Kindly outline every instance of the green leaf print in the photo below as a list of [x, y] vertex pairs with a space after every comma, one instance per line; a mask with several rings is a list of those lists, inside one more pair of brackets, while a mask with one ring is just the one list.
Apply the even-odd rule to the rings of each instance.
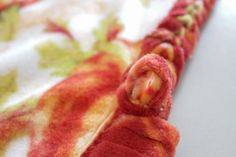
[[140, 0], [142, 4], [144, 7], [148, 7], [150, 3], [150, 0]]
[[27, 109], [35, 109], [36, 106], [38, 102], [40, 97], [36, 96], [32, 96], [30, 97], [29, 97], [25, 99], [24, 100], [19, 102], [15, 104], [13, 104], [9, 107], [10, 106], [6, 107], [0, 108], [0, 113], [2, 116], [6, 116], [13, 112], [14, 112], [22, 108], [29, 110]]
[[[123, 27], [119, 22], [117, 18], [117, 17], [112, 14], [110, 14], [102, 20], [100, 25], [94, 32], [94, 36], [96, 40], [96, 41], [93, 47], [94, 50], [100, 52], [106, 52], [117, 56], [123, 58], [128, 64], [131, 60], [129, 56], [128, 56], [126, 52], [124, 52], [124, 48], [115, 39], [117, 39], [117, 36], [119, 32], [123, 29]], [[115, 37], [112, 37], [112, 40], [109, 40], [109, 36], [110, 37], [114, 35], [114, 32], [116, 32]]]
[[45, 42], [37, 47], [37, 49], [40, 55], [40, 59], [39, 63], [40, 67], [45, 69], [50, 68], [52, 69], [52, 75], [61, 76], [68, 76], [73, 70], [77, 65], [89, 57], [96, 52], [104, 52], [111, 53], [119, 57], [124, 57], [124, 52], [122, 47], [118, 43], [113, 40], [122, 28], [121, 24], [118, 23], [118, 18], [110, 14], [105, 18], [101, 22], [100, 26], [94, 31], [94, 36], [96, 41], [92, 47], [86, 52], [81, 50], [80, 45], [78, 41], [74, 40], [67, 39], [64, 43], [59, 45], [52, 41]]
[[8, 99], [12, 94], [16, 92], [18, 88], [16, 79], [17, 77], [17, 71], [15, 70], [13, 70], [4, 75], [0, 75], [0, 105]]
[[99, 27], [94, 31], [94, 35], [96, 40], [101, 42], [102, 41], [106, 41], [108, 40], [109, 32], [110, 34], [112, 30], [117, 30], [119, 32], [121, 31], [123, 27], [119, 22], [117, 18], [117, 17], [112, 14], [110, 14], [102, 20]]
[[51, 74], [53, 75], [60, 76], [66, 76], [70, 74], [75, 67], [77, 65], [87, 58], [92, 55], [92, 51], [86, 52], [81, 51], [80, 45], [79, 42], [72, 40], [67, 40], [63, 43], [64, 44], [59, 46], [59, 45], [51, 41], [49, 41], [38, 46], [37, 49], [40, 55], [40, 59], [39, 64], [41, 68], [51, 68], [53, 69]]
[[109, 30], [110, 30], [114, 27], [118, 25], [121, 27], [121, 26], [118, 22], [117, 17], [112, 14], [110, 14], [101, 21], [100, 25], [97, 29], [96, 28], [94, 32], [94, 36], [96, 40], [96, 41], [94, 45], [94, 49], [98, 51], [113, 52], [117, 54], [121, 51], [121, 48], [116, 44], [111, 41], [108, 41]]
[[113, 54], [117, 56], [119, 56], [124, 53], [122, 47], [116, 43], [112, 41], [110, 42], [97, 42], [94, 46], [97, 51], [101, 52], [105, 52]]
[[15, 5], [7, 9], [0, 13], [0, 41], [7, 41], [12, 40], [15, 36], [16, 31], [19, 20], [19, 6], [17, 5]]

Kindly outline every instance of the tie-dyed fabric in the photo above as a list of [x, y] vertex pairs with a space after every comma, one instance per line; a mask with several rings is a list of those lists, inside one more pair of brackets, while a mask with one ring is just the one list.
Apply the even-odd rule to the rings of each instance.
[[[199, 35], [199, 30], [211, 11], [214, 1], [178, 0], [124, 0], [115, 2], [111, 1], [95, 0], [88, 1], [72, 0], [51, 1], [47, 0], [8, 0], [0, 2], [0, 56], [1, 60], [0, 67], [0, 156], [9, 156], [13, 155], [35, 157], [64, 157], [81, 156], [100, 157], [104, 156], [111, 157], [139, 156], [146, 157], [170, 157], [174, 156], [176, 146], [179, 140], [179, 134], [175, 127], [166, 121], [172, 105], [172, 92], [179, 78], [186, 59], [190, 57]], [[10, 150], [19, 144], [24, 145], [24, 150], [19, 152]], [[150, 35], [146, 35], [154, 30]]]

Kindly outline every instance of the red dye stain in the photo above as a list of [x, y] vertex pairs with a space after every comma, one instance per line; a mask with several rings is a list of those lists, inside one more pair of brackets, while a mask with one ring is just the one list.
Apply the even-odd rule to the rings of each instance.
[[[0, 153], [4, 153], [6, 149], [8, 144], [17, 137], [30, 132], [31, 128], [31, 117], [33, 110], [32, 108], [27, 108], [26, 106], [22, 106], [22, 107], [14, 111], [12, 111], [5, 113], [1, 113], [0, 120]], [[1, 157], [4, 154], [0, 154]]]
[[117, 35], [121, 32], [122, 28], [122, 26], [118, 24], [116, 24], [111, 27], [109, 27], [107, 35], [107, 40], [110, 41], [111, 41], [117, 38]]
[[71, 33], [64, 27], [57, 23], [53, 21], [49, 20], [47, 24], [46, 31], [48, 32], [52, 32], [61, 33], [67, 36], [68, 38], [73, 40], [74, 39]]
[[95, 64], [97, 64], [102, 61], [100, 60], [104, 57], [105, 53], [98, 53], [88, 59], [87, 61], [86, 59], [86, 63]]
[[[69, 156], [74, 146], [76, 138], [81, 128], [81, 121], [83, 116], [94, 103], [98, 99], [105, 95], [115, 91], [119, 84], [121, 74], [118, 63], [110, 63], [106, 65], [110, 68], [104, 70], [100, 70], [96, 71], [79, 73], [72, 76], [57, 85], [48, 91], [49, 95], [45, 94], [42, 99], [39, 103], [38, 110], [44, 110], [44, 107], [47, 107], [46, 100], [53, 96], [57, 96], [58, 100], [53, 109], [48, 127], [44, 131], [42, 140], [35, 145], [33, 145], [29, 154], [30, 157], [50, 157], [54, 156], [61, 157], [65, 157]], [[86, 80], [91, 78], [95, 80], [89, 84], [86, 84]], [[49, 93], [55, 93], [53, 95]]]

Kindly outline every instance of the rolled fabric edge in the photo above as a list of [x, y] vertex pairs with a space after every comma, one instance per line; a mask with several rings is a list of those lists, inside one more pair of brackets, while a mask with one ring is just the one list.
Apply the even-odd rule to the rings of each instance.
[[93, 143], [82, 155], [82, 157], [98, 157], [102, 156], [107, 157], [113, 156], [122, 157], [126, 157], [128, 153], [129, 157], [138, 157], [136, 156], [145, 157], [173, 157], [175, 153], [176, 145], [178, 144], [180, 137], [179, 133], [176, 128], [165, 120], [158, 117], [149, 117], [137, 116], [122, 114], [112, 120], [112, 124], [108, 127], [104, 129], [98, 137]]
[[[174, 87], [174, 78], [171, 72], [167, 62], [165, 59], [155, 54], [147, 54], [137, 61], [128, 72], [126, 77], [122, 84], [117, 91], [118, 99], [121, 108], [125, 113], [137, 115], [142, 116], [159, 116], [162, 118], [167, 119], [171, 108], [172, 100], [172, 91]], [[160, 78], [161, 82], [160, 89], [156, 90], [148, 91], [137, 91], [141, 93], [146, 92], [147, 94], [151, 94], [150, 101], [145, 104], [140, 104], [139, 102], [135, 102], [130, 99], [130, 96], [135, 87], [140, 85], [135, 83], [140, 76], [144, 75], [148, 72], [152, 72]]]

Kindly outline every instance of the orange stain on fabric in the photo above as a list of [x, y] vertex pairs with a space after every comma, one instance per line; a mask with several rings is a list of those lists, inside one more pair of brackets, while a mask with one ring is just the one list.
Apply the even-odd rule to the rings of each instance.
[[[26, 114], [26, 111], [20, 108], [15, 112], [11, 114], [7, 114], [0, 117], [0, 139], [1, 137], [0, 147], [3, 151], [8, 148], [3, 147], [19, 134], [27, 132], [26, 133], [30, 135], [30, 149], [28, 153], [28, 157], [63, 157], [72, 156], [72, 154], [77, 154], [83, 152], [74, 152], [74, 148], [77, 147], [79, 141], [85, 136], [87, 131], [90, 131], [90, 133], [95, 134], [97, 129], [98, 129], [116, 108], [118, 104], [116, 99], [115, 92], [120, 82], [122, 73], [126, 65], [119, 58], [103, 53], [98, 53], [83, 63], [73, 72], [71, 76], [48, 90], [40, 99], [35, 109]], [[93, 139], [95, 135], [88, 139], [88, 145]]]

